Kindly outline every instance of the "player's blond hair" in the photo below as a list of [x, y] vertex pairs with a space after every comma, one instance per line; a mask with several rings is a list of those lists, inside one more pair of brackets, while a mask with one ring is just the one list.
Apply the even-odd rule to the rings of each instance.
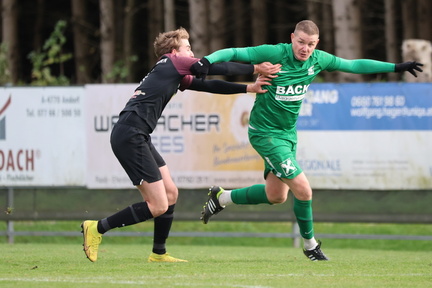
[[189, 33], [184, 28], [180, 27], [179, 29], [162, 33], [159, 33], [154, 42], [154, 47], [155, 53], [158, 58], [165, 54], [170, 53], [174, 49], [178, 50], [181, 44], [181, 39], [189, 39]]
[[319, 29], [318, 27], [313, 21], [309, 20], [305, 20], [298, 22], [295, 28], [294, 33], [301, 31], [307, 34], [308, 35], [319, 35]]

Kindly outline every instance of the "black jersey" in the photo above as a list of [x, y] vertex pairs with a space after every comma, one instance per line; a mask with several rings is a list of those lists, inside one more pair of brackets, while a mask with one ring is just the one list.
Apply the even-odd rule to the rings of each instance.
[[[135, 92], [126, 105], [120, 114], [127, 111], [135, 112], [143, 123], [139, 126], [145, 133], [150, 134], [154, 130], [161, 115], [165, 107], [173, 95], [177, 94], [178, 88], [182, 91], [189, 87], [193, 79], [190, 70], [191, 65], [200, 59], [194, 58], [177, 56], [173, 54], [164, 54], [151, 70], [141, 81]], [[136, 118], [134, 122], [138, 122]]]
[[[173, 54], [164, 54], [147, 75], [143, 79], [126, 105], [120, 114], [119, 123], [131, 125], [138, 128], [148, 135], [153, 132], [162, 113], [172, 96], [176, 94], [178, 90], [184, 91], [186, 89], [222, 94], [246, 93], [247, 85], [243, 84], [233, 83], [220, 80], [207, 80], [203, 81], [191, 75], [190, 66], [200, 60], [196, 58], [177, 56]], [[215, 63], [210, 66], [208, 75], [250, 75], [254, 73], [254, 65], [231, 62]]]

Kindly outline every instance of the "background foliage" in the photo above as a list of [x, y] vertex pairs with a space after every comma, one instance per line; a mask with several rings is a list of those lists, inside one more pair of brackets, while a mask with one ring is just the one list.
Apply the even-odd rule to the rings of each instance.
[[[342, 57], [367, 58], [392, 62], [401, 61], [401, 44], [404, 39], [416, 38], [432, 40], [432, 1], [425, 0], [216, 0], [73, 0], [2, 0], [1, 31], [3, 45], [0, 54], [0, 84], [15, 84], [57, 85], [99, 83], [138, 82], [148, 71], [156, 60], [153, 51], [153, 41], [158, 33], [183, 26], [190, 31], [195, 57], [201, 57], [215, 50], [228, 47], [237, 47], [290, 42], [289, 37], [297, 22], [304, 19], [311, 19], [319, 25], [321, 31], [319, 48]], [[326, 81], [400, 80], [396, 75], [378, 75], [364, 76], [360, 79], [341, 79], [333, 75], [323, 75]], [[60, 31], [57, 23], [64, 23]], [[59, 42], [54, 43], [54, 33]], [[248, 80], [240, 77], [233, 80]]]

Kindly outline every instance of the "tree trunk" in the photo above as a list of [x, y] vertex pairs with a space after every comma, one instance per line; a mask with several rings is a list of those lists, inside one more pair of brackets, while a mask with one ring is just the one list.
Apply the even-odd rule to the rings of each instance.
[[252, 21], [252, 37], [253, 35], [252, 44], [254, 46], [264, 44], [266, 44], [268, 38], [267, 35], [267, 31], [269, 30], [267, 18], [267, 5], [265, 1], [259, 0], [252, 0], [252, 11], [251, 15]]
[[405, 0], [403, 1], [402, 2], [402, 8], [403, 30], [403, 40], [416, 38], [418, 37], [416, 31], [416, 8], [415, 10], [417, 0]]
[[232, 4], [230, 12], [233, 15], [238, 15], [238, 17], [233, 17], [233, 29], [234, 35], [233, 39], [234, 47], [242, 47], [246, 46], [246, 38], [247, 34], [245, 33], [249, 30], [246, 27], [247, 22], [245, 21], [248, 14], [248, 9], [246, 9], [242, 0], [232, 0], [231, 3]]
[[163, 29], [164, 22], [162, 21], [163, 17], [163, 9], [162, 4], [164, 3], [159, 0], [148, 0], [148, 37], [149, 41], [148, 52], [148, 57], [151, 66], [157, 60], [155, 55], [154, 50], [153, 42], [159, 33], [164, 32]]
[[[246, 8], [243, 0], [232, 0], [230, 3], [231, 5], [229, 13], [232, 15], [233, 27], [231, 27], [233, 35], [233, 43], [232, 47], [243, 47], [247, 46], [247, 38], [248, 34], [247, 33], [251, 30], [246, 28], [248, 23], [247, 19], [249, 15], [249, 10], [247, 6]], [[246, 75], [239, 75], [230, 78], [234, 79], [233, 81], [243, 82], [247, 81], [250, 77]]]
[[[275, 20], [277, 24], [275, 26], [274, 38], [273, 43], [289, 43], [290, 35], [292, 31], [293, 33], [293, 26], [290, 25], [286, 20], [287, 20], [286, 13], [287, 5], [291, 5], [286, 3], [288, 1], [279, 0], [275, 1], [272, 8], [273, 12], [272, 16]], [[273, 35], [270, 35], [271, 39]]]
[[101, 42], [100, 40], [101, 53], [102, 83], [108, 83], [109, 81], [108, 76], [113, 70], [115, 58], [115, 49], [114, 12], [114, 4], [113, 0], [99, 0], [100, 10], [100, 34]]
[[8, 70], [10, 74], [10, 78], [11, 84], [16, 84], [19, 79], [19, 59], [20, 55], [19, 52], [18, 39], [17, 10], [17, 0], [2, 0], [2, 42], [6, 44], [7, 50], [7, 62]]
[[322, 4], [321, 2], [313, 1], [306, 1], [307, 9], [308, 20], [311, 20], [314, 21], [320, 28], [322, 24]]
[[[396, 36], [396, 21], [395, 17], [396, 13], [395, 0], [385, 0], [385, 36], [386, 42], [385, 40], [386, 49], [387, 61], [394, 63], [400, 61], [400, 57], [398, 57], [400, 54], [400, 48], [397, 43]], [[399, 75], [396, 73], [389, 73], [388, 76], [389, 81], [397, 81]]]
[[33, 27], [33, 33], [34, 37], [33, 42], [33, 50], [36, 51], [40, 51], [44, 43], [43, 35], [42, 35], [45, 10], [45, 0], [37, 0], [36, 7], [35, 6], [36, 13], [35, 17], [36, 17]]
[[208, 44], [209, 40], [208, 35], [207, 5], [207, 0], [189, 0], [190, 27], [190, 36], [195, 57], [200, 58], [210, 53]]
[[418, 38], [426, 40], [432, 40], [432, 18], [431, 20], [432, 14], [432, 2], [429, 0], [418, 0], [417, 5], [418, 17], [416, 18], [417, 22]]
[[[219, 0], [209, 0], [208, 11], [212, 11], [209, 14], [209, 53], [225, 48], [226, 48], [225, 44], [226, 28], [225, 30], [226, 25], [225, 20], [226, 15], [224, 2]], [[226, 79], [226, 77], [221, 75], [215, 75], [208, 79]]]
[[[362, 54], [361, 48], [362, 46], [360, 26], [361, 28], [360, 17], [360, 9], [358, 1], [354, 0], [333, 0], [334, 25], [335, 41], [336, 44], [335, 49], [335, 54], [340, 57], [347, 59], [356, 59], [361, 58]], [[339, 73], [338, 77], [340, 82], [357, 82], [362, 81], [361, 75], [348, 73], [336, 72]]]
[[220, 49], [225, 48], [225, 37], [226, 33], [225, 16], [226, 15], [224, 2], [219, 0], [209, 0], [209, 12], [210, 10], [209, 17], [210, 47], [210, 53]]
[[75, 71], [76, 83], [79, 84], [91, 83], [91, 72], [89, 68], [91, 67], [89, 61], [91, 56], [90, 56], [89, 52], [91, 48], [89, 44], [90, 42], [88, 35], [86, 31], [86, 9], [85, 4], [86, 0], [71, 0], [72, 14], [72, 27], [74, 38], [74, 53]]
[[164, 31], [171, 31], [176, 29], [175, 8], [174, 0], [164, 0]]
[[127, 72], [126, 81], [130, 83], [132, 82], [136, 82], [134, 75], [133, 63], [130, 58], [133, 57], [135, 52], [134, 49], [134, 39], [133, 35], [134, 29], [133, 23], [134, 23], [135, 8], [136, 2], [135, 0], [127, 0], [126, 6], [124, 9], [124, 20], [123, 43], [123, 57], [122, 57], [125, 62], [125, 68]]

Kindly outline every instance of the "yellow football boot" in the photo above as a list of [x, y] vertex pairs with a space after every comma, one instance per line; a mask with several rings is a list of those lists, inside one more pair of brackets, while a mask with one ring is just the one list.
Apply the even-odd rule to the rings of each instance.
[[99, 233], [97, 229], [97, 221], [87, 220], [81, 224], [84, 242], [83, 247], [85, 248], [83, 249], [87, 257], [90, 261], [94, 262], [97, 260], [98, 252], [98, 247], [102, 240], [102, 234]]
[[167, 253], [160, 255], [155, 253], [151, 253], [148, 259], [148, 262], [189, 262], [186, 260], [175, 258], [171, 256]]

